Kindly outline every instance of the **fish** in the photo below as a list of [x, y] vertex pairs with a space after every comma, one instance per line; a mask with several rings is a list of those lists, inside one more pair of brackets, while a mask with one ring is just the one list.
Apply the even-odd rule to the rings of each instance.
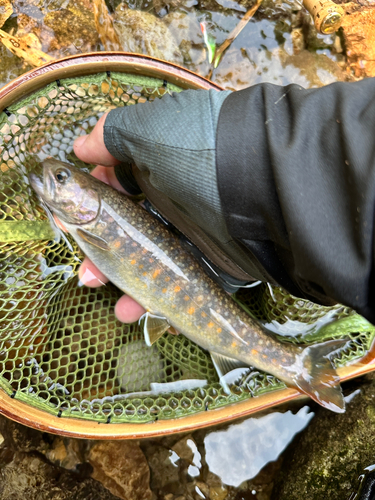
[[128, 197], [83, 171], [71, 165], [52, 158], [48, 158], [28, 173], [30, 185], [42, 202], [60, 220], [84, 253], [111, 282], [143, 306], [147, 311], [142, 317], [144, 337], [147, 345], [151, 346], [171, 327], [210, 353], [220, 378], [224, 379], [226, 373], [244, 366], [251, 366], [275, 376], [286, 384], [309, 396], [323, 407], [338, 413], [345, 412], [345, 404], [336, 371], [330, 359], [331, 354], [344, 346], [347, 341], [343, 339], [305, 346], [280, 341], [259, 322], [251, 317], [217, 284], [207, 275], [192, 255], [186, 250], [177, 236], [143, 208]]

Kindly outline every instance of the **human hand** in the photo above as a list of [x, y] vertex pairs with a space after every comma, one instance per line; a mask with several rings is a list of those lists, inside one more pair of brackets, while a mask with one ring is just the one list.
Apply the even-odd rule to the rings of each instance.
[[[98, 179], [110, 185], [124, 194], [128, 194], [120, 184], [115, 175], [114, 166], [120, 162], [113, 157], [108, 151], [104, 143], [103, 136], [103, 128], [107, 113], [100, 118], [93, 131], [88, 135], [79, 137], [74, 144], [74, 151], [78, 158], [85, 162], [99, 165], [92, 171], [92, 175]], [[118, 301], [115, 307], [115, 314], [119, 321], [126, 323], [130, 323], [138, 320], [146, 311], [141, 305], [128, 296], [124, 295]], [[79, 278], [82, 283], [90, 287], [98, 287], [109, 281], [92, 262], [85, 256], [79, 270]]]

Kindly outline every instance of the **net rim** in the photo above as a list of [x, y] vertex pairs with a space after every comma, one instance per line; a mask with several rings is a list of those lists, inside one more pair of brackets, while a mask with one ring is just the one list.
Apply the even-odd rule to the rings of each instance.
[[[297, 399], [309, 399], [294, 388], [285, 388], [255, 397], [248, 400], [217, 409], [207, 411], [176, 419], [155, 421], [151, 423], [113, 423], [109, 424], [72, 418], [58, 417], [30, 406], [13, 398], [0, 389], [0, 413], [14, 421], [37, 430], [67, 437], [102, 440], [146, 439], [185, 432], [190, 432], [195, 430], [229, 422], [278, 405]], [[336, 369], [341, 382], [361, 376], [374, 370], [375, 364], [359, 362], [352, 365]]]
[[125, 73], [137, 73], [143, 76], [148, 76], [165, 80], [184, 89], [212, 89], [220, 91], [224, 89], [220, 86], [195, 73], [176, 64], [140, 54], [121, 52], [95, 52], [70, 56], [49, 63], [29, 71], [13, 80], [0, 89], [0, 113], [16, 101], [38, 90], [44, 86], [58, 79], [89, 75], [109, 71], [117, 71]]
[[[150, 423], [120, 423], [112, 422], [108, 424], [71, 417], [57, 416], [31, 406], [0, 389], [0, 413], [13, 420], [30, 427], [55, 434], [71, 437], [98, 439], [137, 439], [184, 432], [232, 421], [302, 396], [296, 389], [286, 388], [268, 393], [217, 409], [169, 420], [161, 420]], [[222, 90], [221, 87], [177, 65], [146, 56], [119, 52], [102, 52], [76, 55], [61, 59], [32, 70], [12, 81], [0, 90], [0, 111], [21, 99], [57, 80], [112, 71], [149, 76], [175, 84], [181, 88]], [[337, 370], [342, 381], [361, 375], [375, 369], [375, 365], [367, 364], [362, 362]]]

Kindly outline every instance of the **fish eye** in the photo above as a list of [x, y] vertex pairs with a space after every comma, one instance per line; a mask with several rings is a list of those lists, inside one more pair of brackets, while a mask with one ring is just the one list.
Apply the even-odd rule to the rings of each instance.
[[64, 169], [60, 168], [61, 169], [56, 170], [55, 177], [58, 182], [62, 184], [66, 182], [69, 178], [70, 177], [70, 173], [69, 170]]

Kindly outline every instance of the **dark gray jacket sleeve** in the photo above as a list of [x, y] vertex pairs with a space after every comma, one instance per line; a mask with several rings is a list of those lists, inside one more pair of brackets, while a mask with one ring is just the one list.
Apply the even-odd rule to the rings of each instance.
[[284, 87], [262, 84], [238, 92], [186, 91], [172, 98], [168, 96], [156, 102], [110, 111], [104, 130], [105, 143], [112, 154], [121, 160], [134, 162], [139, 169], [149, 172], [150, 180], [155, 187], [169, 196], [176, 208], [200, 225], [215, 243], [254, 278], [278, 283], [294, 295], [326, 303], [332, 300], [349, 305], [375, 324], [374, 256], [373, 243], [375, 182], [374, 147], [375, 113], [375, 78], [353, 83], [337, 83], [318, 89], [307, 90], [295, 85]]
[[235, 238], [243, 242], [262, 267], [279, 283], [296, 295], [311, 296], [323, 301], [327, 297], [350, 306], [375, 324], [374, 227], [375, 168], [375, 78], [354, 83], [337, 83], [318, 89], [306, 90], [296, 85], [285, 87], [262, 84], [232, 94], [225, 100], [219, 117], [217, 139], [217, 162], [219, 190], [229, 232]]

